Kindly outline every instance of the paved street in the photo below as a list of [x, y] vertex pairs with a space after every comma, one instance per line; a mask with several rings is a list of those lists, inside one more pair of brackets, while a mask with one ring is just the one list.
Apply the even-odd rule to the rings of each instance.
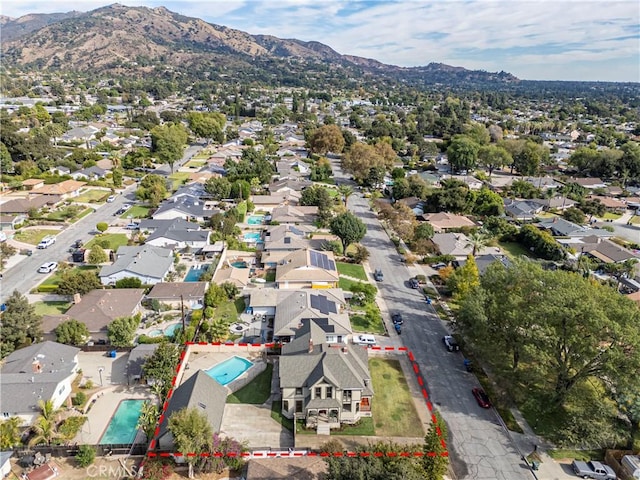
[[[361, 243], [370, 251], [369, 263], [371, 271], [380, 268], [384, 274], [384, 281], [377, 284], [389, 312], [401, 312], [405, 321], [401, 337], [404, 344], [413, 352], [426, 382], [431, 401], [435, 404], [447, 423], [449, 431], [449, 449], [454, 472], [457, 479], [490, 480], [514, 480], [535, 478], [510, 439], [493, 409], [486, 410], [479, 407], [471, 393], [471, 389], [479, 384], [476, 378], [464, 369], [462, 354], [446, 352], [441, 339], [447, 332], [445, 326], [432, 308], [426, 304], [424, 297], [418, 290], [411, 289], [407, 283], [412, 274], [407, 266], [400, 261], [400, 256], [380, 224], [375, 213], [371, 211], [367, 199], [356, 193], [349, 197], [349, 209], [367, 225], [367, 234]], [[338, 163], [334, 161], [332, 167], [338, 183], [350, 183], [341, 173]]]

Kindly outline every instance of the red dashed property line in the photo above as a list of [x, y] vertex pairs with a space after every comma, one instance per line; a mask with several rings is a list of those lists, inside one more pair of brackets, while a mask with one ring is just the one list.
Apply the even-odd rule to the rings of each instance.
[[[159, 453], [154, 451], [160, 431], [160, 427], [165, 418], [165, 414], [174, 390], [176, 387], [177, 375], [172, 378], [172, 387], [169, 391], [154, 433], [154, 437], [150, 443], [147, 454], [147, 458], [167, 458], [172, 456], [179, 457], [214, 457], [218, 458], [225, 457], [234, 458], [238, 456], [246, 458], [290, 458], [306, 456], [333, 457], [346, 457], [351, 458], [372, 456], [377, 457], [429, 457], [448, 457], [449, 453], [440, 428], [435, 428], [444, 452], [409, 452], [405, 451], [393, 452], [381, 452], [377, 451], [369, 452], [354, 452], [350, 451], [340, 452], [306, 452], [294, 451], [272, 452], [243, 452], [239, 454], [233, 453], [224, 454], [220, 453], [201, 453], [203, 454], [176, 452], [172, 453], [164, 452]], [[420, 368], [412, 352], [405, 347], [383, 347], [378, 346], [370, 348], [373, 350], [406, 352], [415, 375], [427, 408], [431, 415], [432, 424], [438, 423], [426, 387], [426, 383], [420, 372]], [[197, 342], [198, 345], [257, 347], [273, 348], [282, 345], [278, 343], [252, 344], [248, 343], [230, 344], [219, 342]], [[182, 350], [176, 370], [176, 374], [180, 372], [187, 350]], [[185, 346], [197, 344], [193, 342], [186, 342]]]

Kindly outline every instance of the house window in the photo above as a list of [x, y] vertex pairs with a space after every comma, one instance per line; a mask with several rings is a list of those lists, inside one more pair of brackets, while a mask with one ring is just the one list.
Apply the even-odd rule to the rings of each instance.
[[62, 395], [66, 388], [64, 384], [60, 389], [58, 393], [60, 395]]
[[9, 418], [10, 416], [11, 415], [7, 412], [3, 412], [3, 414], [2, 414], [4, 418]]
[[321, 387], [316, 387], [315, 389], [314, 398], [321, 398]]
[[284, 411], [288, 411], [289, 409], [289, 403], [286, 399], [284, 402], [283, 400], [283, 409]]
[[296, 413], [302, 413], [303, 411], [303, 403], [301, 400], [297, 400], [296, 403]]
[[326, 398], [333, 398], [333, 394], [332, 387], [326, 387]]
[[296, 388], [295, 391], [295, 395], [302, 395], [303, 393], [303, 389], [301, 388]]
[[351, 403], [352, 399], [352, 391], [348, 390], [344, 390], [346, 391], [343, 391], [343, 403]]

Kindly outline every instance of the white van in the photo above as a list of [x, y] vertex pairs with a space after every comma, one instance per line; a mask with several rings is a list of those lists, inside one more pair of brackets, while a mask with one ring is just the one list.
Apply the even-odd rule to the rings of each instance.
[[375, 346], [376, 344], [376, 340], [374, 336], [375, 335], [365, 334], [361, 334], [359, 335], [355, 335], [353, 338], [353, 344], [360, 345]]
[[38, 273], [43, 273], [47, 274], [52, 272], [56, 270], [58, 266], [59, 265], [55, 262], [49, 262], [44, 264], [38, 269]]
[[45, 236], [40, 242], [37, 246], [38, 249], [45, 249], [54, 244], [56, 240], [54, 236]]

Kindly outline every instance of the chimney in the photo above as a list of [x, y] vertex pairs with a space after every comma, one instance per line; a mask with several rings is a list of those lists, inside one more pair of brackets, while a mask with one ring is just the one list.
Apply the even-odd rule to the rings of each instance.
[[42, 366], [39, 361], [38, 362], [37, 360], [32, 363], [32, 373], [41, 373], [42, 371]]
[[76, 304], [80, 303], [81, 299], [81, 295], [79, 293], [75, 293], [73, 296], [73, 303]]
[[311, 339], [309, 340], [308, 353], [313, 353], [313, 340]]

